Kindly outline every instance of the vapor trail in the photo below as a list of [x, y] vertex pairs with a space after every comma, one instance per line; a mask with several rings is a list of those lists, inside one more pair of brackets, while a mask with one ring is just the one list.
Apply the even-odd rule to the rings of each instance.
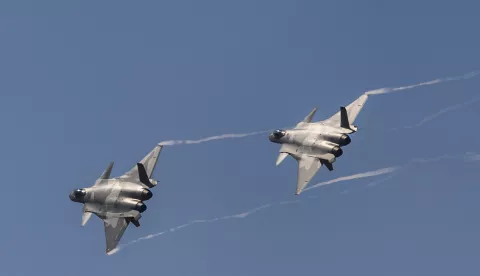
[[[460, 76], [441, 78], [430, 81], [424, 82], [417, 84], [400, 87], [396, 87], [392, 88], [389, 87], [372, 90], [365, 92], [365, 94], [370, 95], [377, 95], [389, 93], [404, 90], [412, 89], [418, 87], [441, 83], [444, 82], [460, 80], [468, 79], [474, 77], [480, 73], [480, 71], [474, 71]], [[234, 133], [224, 134], [213, 136], [208, 137], [196, 140], [171, 140], [160, 142], [160, 145], [169, 146], [187, 144], [197, 144], [211, 141], [216, 140], [229, 139], [240, 138], [262, 134], [269, 132], [273, 130], [264, 130], [266, 131], [261, 131], [245, 133]], [[449, 110], [442, 110], [440, 114], [436, 114], [432, 115], [432, 118], [424, 118], [425, 121], [419, 123], [422, 124], [433, 119], [438, 116], [444, 113], [461, 107], [462, 106], [454, 106], [447, 108]]]
[[469, 79], [473, 77], [474, 77], [480, 73], [480, 71], [474, 71], [460, 76], [441, 78], [417, 84], [399, 87], [392, 88], [388, 87], [372, 90], [365, 92], [365, 94], [370, 95], [377, 95], [390, 93], [405, 90], [416, 88], [418, 87], [431, 85], [445, 82], [461, 80]]
[[170, 140], [159, 143], [160, 145], [169, 146], [183, 144], [197, 144], [206, 142], [214, 140], [228, 139], [237, 138], [241, 138], [249, 136], [257, 135], [269, 132], [271, 130], [265, 130], [267, 131], [262, 131], [246, 133], [233, 134], [233, 133], [229, 134], [225, 134], [214, 136], [204, 138], [197, 140]]
[[208, 219], [204, 219], [194, 220], [188, 223], [175, 227], [169, 229], [164, 231], [152, 234], [139, 238], [128, 243], [123, 245], [118, 246], [116, 249], [111, 251], [109, 255], [114, 254], [127, 247], [140, 241], [145, 240], [151, 239], [164, 234], [171, 233], [183, 228], [191, 226], [195, 224], [206, 223], [210, 223], [222, 220], [239, 219], [243, 219], [251, 215], [264, 209], [270, 208], [277, 205], [281, 205], [292, 204], [302, 202], [299, 200], [291, 200], [289, 201], [282, 201], [282, 202], [266, 204], [259, 207], [254, 208], [241, 213]]
[[[298, 203], [302, 201], [294, 200], [267, 204], [247, 211], [242, 213], [210, 219], [196, 220], [190, 222], [164, 231], [142, 237], [120, 246], [115, 250], [111, 251], [109, 255], [114, 254], [126, 247], [140, 241], [154, 238], [161, 235], [174, 232], [182, 228], [188, 227], [200, 223], [209, 223], [221, 220], [236, 219], [242, 219], [261, 210], [280, 205]], [[411, 163], [423, 163], [437, 161], [443, 159], [459, 158], [451, 155], [445, 155], [434, 158], [428, 159], [413, 159], [403, 166], [392, 166], [357, 174], [342, 177], [319, 183], [305, 189], [304, 191], [339, 182], [346, 181], [392, 173], [406, 168]], [[480, 73], [480, 71], [474, 71], [461, 76], [442, 78], [407, 86], [391, 88], [382, 88], [368, 91], [364, 94], [371, 95], [377, 95], [384, 94], [426, 86], [450, 81], [463, 80], [474, 77]], [[241, 138], [270, 132], [272, 130], [235, 134], [225, 134], [203, 138], [198, 140], [171, 140], [162, 142], [159, 144], [167, 146], [183, 144], [197, 144], [215, 140], [237, 138]], [[434, 114], [426, 117], [415, 125], [403, 127], [410, 128], [419, 126], [445, 113], [459, 108], [477, 101], [480, 99], [475, 99], [470, 101], [445, 108]], [[480, 154], [470, 152], [463, 156], [463, 161], [480, 161]], [[368, 184], [368, 188], [392, 178], [393, 174], [385, 178]], [[309, 199], [318, 198], [315, 196], [308, 196]]]
[[474, 103], [480, 100], [480, 98], [477, 97], [475, 98], [465, 102], [446, 107], [435, 113], [425, 117], [417, 123], [412, 125], [405, 126], [400, 128], [393, 128], [389, 130], [409, 129], [419, 127], [428, 122], [431, 121], [444, 114], [458, 109]]
[[[145, 240], [151, 239], [165, 234], [171, 233], [183, 228], [191, 226], [195, 224], [206, 223], [210, 223], [222, 220], [239, 219], [243, 219], [253, 214], [265, 209], [270, 208], [281, 205], [300, 203], [303, 202], [299, 199], [297, 200], [293, 200], [283, 201], [275, 203], [271, 203], [239, 213], [210, 219], [204, 219], [194, 220], [188, 223], [183, 224], [179, 226], [171, 228], [167, 230], [141, 237], [126, 244], [120, 245], [116, 249], [111, 251], [109, 254], [110, 255], [114, 254], [127, 247], [140, 241]], [[315, 187], [331, 184], [342, 181], [352, 180], [360, 178], [371, 177], [392, 172], [397, 169], [395, 167], [390, 167], [377, 170], [353, 175], [339, 178], [335, 179], [315, 185]], [[306, 198], [313, 199], [318, 198], [316, 196], [309, 196]]]
[[[348, 176], [339, 177], [328, 181], [318, 183], [304, 189], [304, 192], [308, 190], [316, 188], [327, 185], [333, 184], [339, 182], [352, 180], [369, 177], [377, 176], [385, 174], [390, 174], [404, 169], [408, 166], [414, 163], [427, 163], [434, 162], [447, 159], [447, 160], [456, 159], [468, 162], [480, 161], [480, 154], [472, 152], [468, 152], [461, 155], [449, 155], [447, 154], [431, 158], [413, 158], [403, 165], [386, 167], [371, 171], [356, 174]], [[372, 187], [391, 178], [397, 174], [392, 174], [387, 177], [380, 180], [369, 183], [368, 186]]]
[[[366, 187], [372, 187], [380, 183], [390, 179], [397, 174], [391, 174], [389, 173], [397, 172], [397, 173], [406, 168], [413, 163], [427, 163], [447, 159], [456, 159], [471, 162], [480, 161], [480, 154], [473, 152], [468, 152], [461, 155], [443, 155], [431, 158], [414, 158], [403, 165], [399, 166], [392, 166], [347, 176], [337, 178], [316, 184], [303, 191], [343, 181], [348, 181], [357, 179], [371, 177], [386, 174], [390, 174], [390, 175], [385, 178], [369, 183]], [[165, 234], [172, 233], [180, 229], [188, 227], [195, 224], [210, 223], [222, 220], [239, 219], [243, 219], [262, 210], [281, 205], [300, 203], [303, 201], [299, 199], [297, 200], [292, 200], [266, 204], [256, 208], [251, 209], [241, 213], [208, 219], [198, 219], [167, 230], [141, 237], [126, 244], [118, 246], [117, 249], [111, 251], [109, 255], [114, 254], [127, 247], [140, 241], [154, 238]], [[304, 198], [311, 199], [315, 199], [319, 196], [312, 195], [308, 196], [304, 196]], [[348, 190], [341, 193], [344, 194], [348, 192]]]
[[468, 161], [474, 162], [476, 161], [480, 161], [480, 154], [474, 153], [468, 153], [466, 157], [464, 158]]
[[357, 179], [368, 177], [378, 176], [379, 175], [391, 173], [395, 171], [401, 167], [385, 167], [387, 168], [382, 168], [377, 170], [360, 173], [348, 176], [341, 177], [327, 181], [316, 184], [306, 188], [303, 190], [305, 191], [323, 186], [343, 181], [347, 181]]

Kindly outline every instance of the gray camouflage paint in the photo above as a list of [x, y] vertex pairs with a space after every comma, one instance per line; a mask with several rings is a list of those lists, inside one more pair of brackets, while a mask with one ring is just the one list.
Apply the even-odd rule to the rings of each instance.
[[[106, 241], [106, 254], [115, 249], [129, 224], [131, 222], [138, 227], [140, 226], [139, 221], [141, 214], [146, 210], [146, 206], [144, 202], [152, 198], [153, 194], [149, 189], [157, 186], [157, 181], [151, 178], [157, 162], [162, 146], [158, 145], [148, 154], [134, 167], [128, 172], [121, 176], [114, 178], [109, 178], [113, 167], [113, 162], [111, 162], [103, 173], [96, 181], [94, 185], [90, 187], [72, 191], [69, 196], [72, 201], [84, 204], [83, 208], [82, 227], [86, 224], [93, 213], [104, 221], [104, 225]], [[143, 180], [143, 184], [140, 176], [138, 164], [142, 164], [145, 169], [146, 176], [148, 181]]]
[[[320, 168], [324, 164], [329, 170], [333, 170], [333, 164], [343, 153], [342, 147], [350, 144], [351, 140], [348, 134], [354, 133], [359, 129], [353, 123], [366, 102], [368, 98], [368, 94], [363, 94], [342, 111], [343, 107], [333, 116], [326, 120], [315, 122], [311, 122], [317, 108], [314, 108], [302, 121], [297, 124], [295, 128], [286, 130], [280, 129], [273, 132], [269, 135], [269, 140], [274, 143], [282, 144], [276, 164], [277, 166], [289, 155], [296, 159], [298, 163], [298, 169], [296, 195], [300, 194]], [[342, 120], [342, 112], [344, 116]]]

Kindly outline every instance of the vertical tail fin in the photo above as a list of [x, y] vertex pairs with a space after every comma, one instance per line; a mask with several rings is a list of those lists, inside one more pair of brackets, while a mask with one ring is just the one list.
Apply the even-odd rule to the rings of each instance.
[[346, 107], [340, 107], [340, 126], [343, 128], [350, 129], [350, 125], [347, 112], [345, 108]]
[[110, 162], [106, 169], [99, 178], [100, 179], [108, 179], [110, 178], [110, 174], [111, 174], [114, 163], [115, 162]]
[[303, 120], [302, 122], [309, 123], [312, 121], [313, 117], [315, 114], [317, 110], [316, 106]]
[[148, 176], [144, 166], [142, 163], [137, 163], [138, 173], [139, 178], [140, 182], [146, 185], [147, 187], [152, 188], [156, 185], [152, 184]]

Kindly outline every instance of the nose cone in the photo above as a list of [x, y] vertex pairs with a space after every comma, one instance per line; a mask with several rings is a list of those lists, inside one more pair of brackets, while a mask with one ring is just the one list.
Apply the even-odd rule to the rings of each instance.
[[84, 198], [86, 194], [86, 193], [85, 189], [77, 189], [73, 191], [72, 191], [69, 196], [70, 200], [76, 202], [83, 202]]
[[277, 139], [273, 133], [269, 135], [268, 138], [271, 142], [276, 143], [280, 143], [278, 139]]

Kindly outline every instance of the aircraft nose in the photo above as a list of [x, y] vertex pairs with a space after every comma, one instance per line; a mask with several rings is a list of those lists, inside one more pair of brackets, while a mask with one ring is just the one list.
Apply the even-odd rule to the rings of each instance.
[[69, 195], [69, 197], [71, 201], [75, 201], [75, 197], [72, 191]]
[[272, 132], [268, 137], [268, 139], [272, 142], [277, 142], [277, 140]]

